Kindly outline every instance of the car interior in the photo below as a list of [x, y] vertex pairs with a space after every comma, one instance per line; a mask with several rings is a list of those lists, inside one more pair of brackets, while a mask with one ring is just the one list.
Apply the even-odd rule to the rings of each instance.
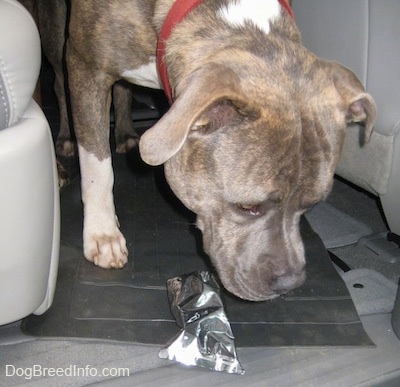
[[[238, 359], [245, 373], [240, 375], [183, 365], [158, 355], [181, 331], [170, 309], [166, 288], [167, 279], [198, 271], [215, 271], [202, 247], [201, 232], [195, 228], [195, 217], [173, 194], [165, 180], [162, 167], [151, 167], [142, 162], [136, 148], [125, 154], [113, 152], [114, 190], [117, 213], [131, 253], [127, 266], [119, 270], [105, 270], [85, 261], [82, 250], [82, 208], [78, 159], [56, 157], [54, 142], [59, 130], [59, 112], [53, 87], [54, 73], [41, 48], [41, 39], [32, 15], [17, 0], [0, 0], [0, 375], [0, 385], [84, 386], [91, 385], [185, 386], [198, 384], [244, 386], [398, 386], [400, 382], [400, 146], [400, 73], [399, 68], [400, 2], [396, 0], [292, 0], [291, 4], [304, 46], [321, 58], [338, 62], [354, 71], [377, 104], [377, 120], [369, 142], [361, 143], [363, 128], [355, 123], [348, 127], [341, 157], [337, 167], [332, 191], [326, 200], [316, 205], [303, 216], [300, 227], [307, 258], [307, 280], [301, 287], [275, 300], [255, 303], [240, 300], [221, 289], [225, 310], [232, 328]], [[169, 104], [162, 91], [126, 85], [133, 93], [132, 117], [136, 130], [142, 134], [167, 111]], [[62, 164], [69, 177], [68, 184], [59, 189], [58, 164]], [[110, 129], [113, 133], [114, 117], [111, 111]], [[39, 84], [41, 95], [39, 104], [36, 93]]]

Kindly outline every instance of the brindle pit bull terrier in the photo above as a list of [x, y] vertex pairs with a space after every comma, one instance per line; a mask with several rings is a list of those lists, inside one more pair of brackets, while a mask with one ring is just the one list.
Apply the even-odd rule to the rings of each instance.
[[[142, 159], [150, 165], [165, 164], [166, 177], [173, 190], [186, 206], [197, 214], [197, 224], [203, 234], [204, 248], [209, 255], [225, 288], [242, 299], [257, 301], [271, 299], [302, 284], [305, 279], [305, 256], [299, 229], [299, 219], [304, 212], [328, 195], [348, 124], [356, 122], [365, 124], [365, 137], [369, 139], [376, 117], [375, 105], [353, 73], [338, 64], [321, 60], [302, 46], [299, 32], [283, 0], [204, 0], [176, 25], [166, 43], [164, 58], [174, 101], [168, 112], [142, 136], [139, 146]], [[66, 51], [74, 126], [78, 142], [82, 181], [82, 195], [84, 206], [84, 254], [87, 259], [104, 268], [121, 268], [126, 264], [128, 253], [125, 240], [120, 231], [113, 200], [113, 175], [109, 144], [109, 113], [112, 84], [121, 79], [152, 88], [162, 88], [156, 68], [156, 46], [159, 32], [174, 0], [98, 0], [72, 1], [68, 41]]]

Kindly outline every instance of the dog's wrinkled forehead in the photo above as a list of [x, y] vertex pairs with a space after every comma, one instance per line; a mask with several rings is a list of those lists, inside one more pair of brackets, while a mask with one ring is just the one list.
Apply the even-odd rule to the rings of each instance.
[[[224, 200], [234, 203], [245, 203], [249, 204], [258, 203], [268, 199], [278, 202], [284, 201], [298, 189], [299, 193], [304, 193], [302, 200], [312, 203], [322, 199], [330, 187], [336, 152], [332, 152], [341, 144], [340, 135], [340, 130], [336, 129], [334, 134], [325, 132], [323, 127], [316, 128], [320, 123], [310, 118], [308, 111], [302, 112], [298, 109], [281, 106], [269, 107], [262, 111], [258, 118], [239, 121], [221, 128], [211, 136], [203, 136], [202, 152], [210, 153], [207, 160], [208, 168], [213, 169], [213, 174]], [[193, 140], [189, 137], [188, 146], [201, 146], [197, 142], [201, 134], [193, 133]]]
[[[366, 138], [370, 135], [375, 119], [375, 108], [372, 100], [352, 73], [338, 65], [321, 61], [303, 51], [305, 67], [297, 77], [287, 77], [279, 65], [268, 66], [258, 57], [239, 50], [240, 54], [236, 61], [226, 61], [226, 54], [222, 54], [218, 62], [210, 62], [191, 73], [177, 90], [178, 97], [168, 112], [149, 130], [141, 138], [139, 146], [142, 158], [151, 165], [172, 162], [169, 177], [170, 184], [175, 186], [178, 197], [191, 197], [191, 202], [199, 202], [200, 197], [219, 197], [226, 201], [247, 203], [263, 201], [273, 193], [279, 201], [291, 197], [312, 204], [324, 198], [331, 186], [335, 167], [342, 149], [346, 125], [353, 122], [364, 123]], [[188, 191], [198, 191], [199, 185], [209, 192], [195, 195]], [[180, 184], [179, 180], [192, 183]]]

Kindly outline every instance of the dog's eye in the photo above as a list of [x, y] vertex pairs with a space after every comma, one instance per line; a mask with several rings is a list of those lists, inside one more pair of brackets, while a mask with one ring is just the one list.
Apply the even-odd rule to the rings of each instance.
[[263, 212], [262, 210], [262, 206], [260, 205], [251, 205], [243, 204], [239, 204], [237, 205], [240, 210], [252, 216], [261, 216]]

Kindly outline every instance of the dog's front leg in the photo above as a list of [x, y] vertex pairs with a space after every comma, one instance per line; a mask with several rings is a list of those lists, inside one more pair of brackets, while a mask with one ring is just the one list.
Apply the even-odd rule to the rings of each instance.
[[83, 233], [84, 255], [90, 261], [104, 268], [121, 268], [126, 264], [128, 252], [125, 239], [119, 229], [113, 198], [113, 174], [109, 141], [109, 112], [113, 79], [104, 73], [91, 71], [71, 50], [67, 57], [72, 110], [75, 130], [77, 138], [81, 172], [82, 197], [84, 208], [84, 229]]
[[126, 242], [122, 234], [119, 229], [119, 225], [115, 212], [113, 197], [113, 174], [110, 155], [103, 159], [99, 159], [95, 154], [90, 152], [82, 146], [78, 144], [81, 172], [81, 176], [82, 198], [84, 206], [84, 229], [83, 233], [84, 247], [84, 254], [87, 259], [95, 264], [104, 268], [122, 268], [127, 261], [128, 252], [126, 246]]

